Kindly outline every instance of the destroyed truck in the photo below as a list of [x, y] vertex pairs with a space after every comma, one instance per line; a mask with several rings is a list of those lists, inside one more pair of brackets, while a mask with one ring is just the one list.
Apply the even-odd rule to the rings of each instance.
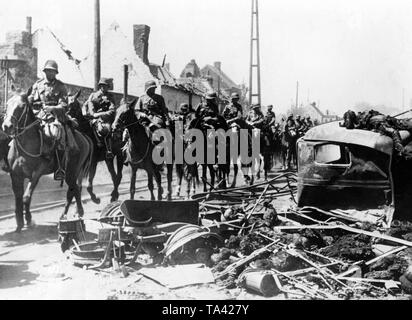
[[[313, 207], [343, 215], [353, 217], [354, 221], [368, 221], [372, 223], [382, 222], [382, 226], [389, 227], [393, 219], [411, 220], [412, 196], [412, 161], [397, 156], [393, 151], [393, 142], [391, 138], [376, 132], [356, 129], [347, 129], [340, 126], [338, 122], [331, 122], [310, 129], [297, 143], [298, 171], [298, 185], [297, 202], [299, 207]], [[400, 131], [403, 144], [407, 148], [412, 148], [411, 137], [409, 131]]]

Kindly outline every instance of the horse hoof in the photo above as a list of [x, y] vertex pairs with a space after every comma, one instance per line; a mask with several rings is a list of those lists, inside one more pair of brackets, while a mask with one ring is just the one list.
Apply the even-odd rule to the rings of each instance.
[[17, 227], [14, 232], [17, 233], [21, 233], [21, 232], [23, 228], [22, 226], [17, 226]]
[[30, 222], [26, 222], [26, 225], [28, 229], [33, 229], [35, 226], [35, 222], [33, 221], [28, 221]]
[[101, 203], [101, 199], [95, 196], [93, 197], [91, 197], [92, 202], [96, 204], [100, 204]]

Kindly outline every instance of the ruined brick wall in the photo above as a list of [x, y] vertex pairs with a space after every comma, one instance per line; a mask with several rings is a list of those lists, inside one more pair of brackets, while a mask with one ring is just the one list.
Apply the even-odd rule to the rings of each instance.
[[[66, 84], [67, 89], [69, 93], [70, 94], [74, 94], [81, 90], [81, 94], [80, 95], [79, 100], [82, 104], [86, 102], [88, 98], [93, 91], [93, 89], [76, 85], [70, 84]], [[119, 93], [115, 93], [111, 92], [114, 97], [115, 102], [116, 106], [120, 106], [120, 102], [123, 97], [123, 95]], [[130, 95], [128, 95], [128, 99], [131, 100], [137, 97]]]
[[201, 100], [200, 96], [194, 95], [193, 94], [190, 102], [190, 94], [172, 87], [166, 86], [162, 85], [164, 86], [161, 86], [161, 94], [163, 97], [165, 101], [167, 107], [170, 111], [174, 111], [174, 112], [178, 111], [181, 104], [184, 103], [192, 104], [193, 108], [196, 108], [198, 104], [199, 104]]
[[[9, 97], [11, 93], [10, 89], [12, 84], [18, 89], [25, 91], [29, 89], [32, 84], [37, 80], [37, 49], [32, 47], [32, 41], [30, 33], [25, 31], [13, 31], [6, 34], [6, 43], [0, 45], [0, 57], [3, 58], [8, 57], [11, 59], [18, 59], [20, 62], [14, 62], [9, 69], [11, 77], [9, 80]], [[4, 77], [0, 82], [0, 108], [3, 108], [3, 103], [5, 92], [4, 93], [5, 88]], [[1, 69], [0, 74], [4, 74], [5, 70]]]

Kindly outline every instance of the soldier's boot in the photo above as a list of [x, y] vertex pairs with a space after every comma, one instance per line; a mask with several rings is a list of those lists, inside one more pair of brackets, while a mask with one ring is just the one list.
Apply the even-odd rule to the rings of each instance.
[[56, 157], [58, 168], [54, 173], [54, 180], [59, 181], [64, 181], [65, 179], [65, 171], [62, 166], [63, 154], [64, 152], [56, 150]]
[[9, 165], [7, 157], [6, 157], [2, 160], [4, 160], [4, 163], [2, 167], [2, 170], [7, 173], [10, 173], [11, 171], [10, 165]]
[[114, 155], [112, 151], [112, 142], [110, 137], [108, 136], [107, 135], [104, 139], [104, 141], [106, 148], [106, 158], [110, 160], [114, 158]]

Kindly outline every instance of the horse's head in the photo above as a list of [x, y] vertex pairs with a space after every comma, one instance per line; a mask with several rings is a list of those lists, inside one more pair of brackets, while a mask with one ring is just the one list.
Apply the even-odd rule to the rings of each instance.
[[137, 121], [137, 119], [135, 113], [135, 106], [137, 102], [137, 99], [135, 99], [130, 103], [123, 101], [121, 104], [116, 110], [115, 120], [114, 121], [112, 125], [113, 132], [114, 131], [124, 130], [128, 125], [129, 125]]
[[28, 103], [27, 96], [26, 94], [16, 94], [8, 100], [6, 107], [6, 113], [3, 121], [2, 128], [5, 133], [9, 135], [15, 134], [19, 129], [24, 128], [27, 123], [28, 116], [32, 113]]
[[68, 111], [70, 112], [76, 110], [81, 110], [81, 105], [78, 99], [81, 93], [81, 90], [80, 90], [75, 94], [69, 94], [67, 98], [68, 106]]

